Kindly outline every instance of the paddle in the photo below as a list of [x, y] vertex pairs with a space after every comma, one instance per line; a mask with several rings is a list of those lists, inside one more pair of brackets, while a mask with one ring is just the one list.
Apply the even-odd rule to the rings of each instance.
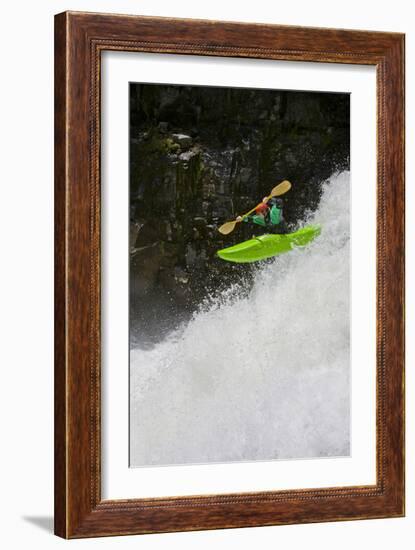
[[269, 196], [267, 196], [265, 200], [260, 203], [248, 212], [241, 216], [239, 220], [230, 221], [226, 223], [219, 227], [219, 232], [226, 235], [232, 232], [235, 228], [237, 224], [256, 210], [256, 208], [262, 204], [262, 202], [266, 202], [265, 203], [273, 197], [279, 196], [285, 193], [291, 189], [291, 183], [287, 180], [285, 180], [273, 188]]

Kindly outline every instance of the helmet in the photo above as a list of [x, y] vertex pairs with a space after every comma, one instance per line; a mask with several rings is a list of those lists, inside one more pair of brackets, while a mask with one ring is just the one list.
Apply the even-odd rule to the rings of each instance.
[[269, 208], [267, 204], [266, 203], [262, 203], [258, 205], [255, 210], [256, 214], [265, 214]]

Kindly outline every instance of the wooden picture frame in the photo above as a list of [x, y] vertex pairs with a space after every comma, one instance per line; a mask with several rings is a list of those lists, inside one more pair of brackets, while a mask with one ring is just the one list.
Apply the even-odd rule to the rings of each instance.
[[[404, 34], [389, 33], [102, 14], [64, 12], [55, 17], [55, 454], [55, 534], [65, 538], [72, 538], [242, 527], [404, 516]], [[298, 61], [373, 65], [377, 72], [377, 426], [376, 434], [377, 480], [375, 485], [185, 497], [101, 500], [100, 269], [100, 61], [103, 50], [168, 53]]]

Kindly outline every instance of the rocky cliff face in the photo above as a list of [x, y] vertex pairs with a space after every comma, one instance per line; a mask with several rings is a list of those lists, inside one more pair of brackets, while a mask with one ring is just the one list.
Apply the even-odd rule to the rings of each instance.
[[130, 275], [131, 317], [133, 332], [152, 340], [156, 326], [158, 335], [172, 327], [172, 319], [178, 320], [193, 311], [207, 294], [227, 287], [243, 278], [249, 283], [252, 266], [225, 263], [216, 257], [216, 250], [243, 240], [252, 236], [252, 228], [241, 224], [230, 236], [223, 236], [216, 229], [223, 223], [250, 209], [278, 183], [288, 178], [294, 186], [284, 198], [284, 216], [291, 226], [318, 206], [321, 183], [335, 171], [349, 168], [349, 96], [345, 94], [309, 93], [282, 91], [132, 84], [130, 90]]

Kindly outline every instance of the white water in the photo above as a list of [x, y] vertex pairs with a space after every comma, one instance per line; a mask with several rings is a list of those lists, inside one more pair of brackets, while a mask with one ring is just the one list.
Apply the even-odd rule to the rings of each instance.
[[331, 178], [326, 184], [319, 208], [310, 220], [322, 224], [322, 234], [310, 246], [276, 258], [272, 263], [258, 269], [253, 288], [248, 296], [240, 297], [236, 288], [193, 317], [185, 328], [169, 336], [151, 350], [131, 349], [130, 440], [130, 461], [132, 466], [344, 456], [349, 453], [349, 172]]

